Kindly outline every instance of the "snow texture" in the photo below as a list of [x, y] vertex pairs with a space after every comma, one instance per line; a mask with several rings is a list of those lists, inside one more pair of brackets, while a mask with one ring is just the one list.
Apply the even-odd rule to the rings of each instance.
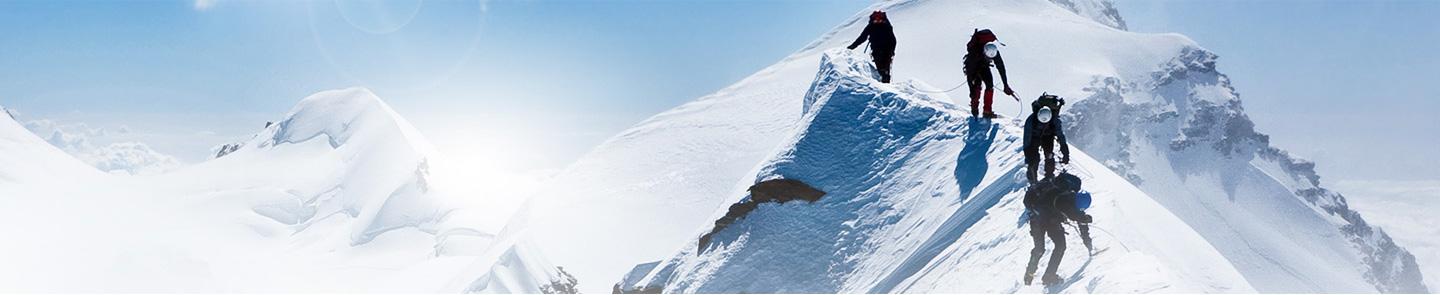
[[484, 208], [456, 207], [455, 199], [483, 197], [453, 194], [433, 179], [429, 164], [435, 153], [417, 131], [366, 88], [353, 88], [320, 92], [300, 101], [278, 124], [270, 125], [226, 156], [161, 174], [141, 176], [108, 175], [75, 160], [9, 120], [0, 120], [0, 220], [13, 225], [0, 230], [6, 238], [6, 251], [0, 252], [0, 290], [15, 292], [510, 292], [530, 293], [572, 291], [577, 282], [535, 250], [523, 229], [481, 224], [477, 215], [492, 214]]
[[791, 137], [748, 183], [783, 177], [808, 182], [830, 194], [816, 202], [766, 203], [716, 236], [710, 247], [699, 253], [690, 246], [658, 266], [647, 266], [653, 275], [621, 283], [619, 289], [662, 288], [666, 292], [697, 293], [903, 293], [1088, 292], [1113, 293], [1150, 292], [1253, 292], [1241, 275], [1196, 233], [1157, 203], [1097, 163], [1078, 153], [1070, 170], [1081, 174], [1100, 202], [1090, 211], [1112, 236], [1098, 236], [1096, 246], [1104, 251], [1091, 257], [1083, 247], [1071, 247], [1060, 269], [1069, 282], [1047, 290], [1020, 282], [1032, 246], [1022, 204], [1024, 182], [1018, 125], [1005, 120], [976, 120], [950, 103], [947, 96], [920, 91], [932, 88], [914, 80], [896, 86], [876, 81], [867, 56], [839, 49], [822, 55], [820, 74], [805, 99], [809, 107], [799, 132]]
[[1381, 292], [1422, 293], [1427, 291], [1413, 255], [1396, 245], [1388, 235], [1367, 223], [1339, 194], [1321, 187], [1313, 164], [1269, 145], [1268, 136], [1256, 132], [1228, 78], [1216, 70], [1217, 55], [1197, 47], [1189, 47], [1146, 78], [1098, 77], [1088, 89], [1090, 96], [1069, 108], [1067, 132], [1076, 144], [1126, 176], [1190, 223], [1239, 267], [1259, 290], [1269, 292]]
[[[914, 0], [877, 3], [790, 56], [726, 88], [657, 115], [609, 139], [553, 179], [554, 185], [536, 195], [532, 229], [544, 251], [583, 281], [617, 282], [626, 276], [638, 262], [667, 261], [680, 249], [695, 246], [695, 240], [761, 173], [765, 163], [801, 131], [802, 117], [816, 108], [805, 100], [813, 82], [827, 73], [816, 73], [824, 51], [845, 46], [859, 33], [870, 10], [887, 10], [899, 41], [893, 69], [897, 81], [926, 81], [909, 86], [935, 92], [961, 84], [963, 45], [973, 30], [986, 27], [998, 33], [1013, 87], [1027, 100], [1045, 92], [1065, 97], [1073, 105], [1066, 110], [1075, 145], [1170, 211], [1209, 243], [1259, 292], [1424, 292], [1421, 276], [1409, 254], [1343, 206], [1342, 196], [1317, 189], [1297, 163], [1259, 141], [1234, 94], [1215, 67], [1214, 55], [1183, 35], [1128, 32], [1108, 1], [983, 0], [954, 1]], [[1168, 111], [1158, 110], [1149, 116], [1126, 113], [1128, 109], [1156, 101], [1170, 101]], [[998, 97], [996, 111], [1004, 115], [1023, 114], [1024, 105]], [[836, 290], [870, 291], [858, 285], [844, 285]], [[603, 292], [606, 285], [589, 284], [584, 291]], [[941, 185], [917, 178], [917, 185]], [[1091, 103], [1114, 107], [1080, 107]], [[981, 267], [962, 272], [985, 272]]]

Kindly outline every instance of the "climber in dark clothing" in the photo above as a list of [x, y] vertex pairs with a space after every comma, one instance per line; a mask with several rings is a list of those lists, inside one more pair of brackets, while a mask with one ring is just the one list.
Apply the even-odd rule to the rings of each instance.
[[981, 91], [983, 90], [984, 103], [983, 108], [985, 118], [996, 118], [992, 109], [994, 90], [993, 76], [990, 70], [992, 62], [998, 70], [1004, 87], [1003, 92], [1007, 95], [1014, 95], [1014, 91], [1009, 86], [1006, 68], [997, 46], [993, 43], [998, 40], [990, 29], [975, 30], [966, 46], [967, 52], [964, 58], [964, 72], [969, 89], [970, 104], [972, 116], [979, 116]]
[[1054, 177], [1055, 168], [1054, 145], [1058, 140], [1062, 157], [1060, 163], [1069, 164], [1070, 154], [1062, 123], [1058, 117], [1058, 111], [1064, 101], [1055, 96], [1044, 94], [1031, 105], [1035, 109], [1025, 122], [1023, 137], [1023, 150], [1027, 169], [1026, 173], [1027, 179], [1032, 184], [1037, 182], [1037, 171], [1042, 149], [1044, 153], [1046, 178]]
[[1062, 224], [1068, 219], [1076, 221], [1079, 225], [1081, 236], [1088, 248], [1090, 248], [1089, 228], [1088, 224], [1093, 221], [1092, 217], [1075, 206], [1075, 194], [1079, 191], [1080, 179], [1072, 174], [1062, 173], [1059, 177], [1049, 178], [1029, 186], [1024, 197], [1024, 202], [1029, 218], [1030, 233], [1034, 243], [1023, 281], [1028, 285], [1032, 283], [1041, 257], [1045, 251], [1045, 239], [1047, 235], [1055, 245], [1042, 278], [1042, 284], [1049, 285], [1058, 284], [1061, 280], [1056, 271], [1066, 249], [1065, 231]]
[[868, 40], [870, 44], [871, 55], [875, 63], [876, 68], [881, 77], [881, 82], [886, 83], [890, 82], [891, 75], [890, 71], [896, 45], [896, 38], [893, 32], [893, 28], [885, 12], [876, 10], [871, 14], [869, 23], [863, 30], [861, 35], [850, 45], [846, 48], [853, 50], [861, 44]]

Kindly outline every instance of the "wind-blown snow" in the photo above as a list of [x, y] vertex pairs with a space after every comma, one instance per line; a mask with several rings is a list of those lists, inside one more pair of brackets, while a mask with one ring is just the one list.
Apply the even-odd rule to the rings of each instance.
[[[868, 57], [838, 49], [822, 56], [819, 76], [805, 98], [808, 109], [800, 128], [748, 183], [774, 178], [799, 179], [829, 193], [819, 201], [761, 205], [746, 217], [717, 233], [709, 248], [700, 253], [692, 245], [656, 267], [642, 280], [622, 282], [621, 288], [660, 287], [666, 292], [703, 293], [828, 293], [951, 292], [976, 293], [1041, 291], [1039, 286], [1024, 286], [1020, 280], [1031, 246], [1021, 201], [1025, 185], [1018, 127], [1012, 123], [969, 119], [966, 111], [956, 108], [944, 94], [927, 94], [920, 90], [931, 88], [918, 80], [891, 86], [874, 80]], [[1110, 293], [1147, 292], [1253, 292], [1243, 278], [1204, 240], [1168, 211], [1098, 163], [1077, 152], [1072, 170], [1082, 174], [1100, 201], [1091, 211], [1112, 236], [1097, 236], [1097, 247], [1105, 251], [1091, 258], [1078, 243], [1071, 247], [1061, 269], [1071, 282], [1054, 290]]]
[[18, 225], [0, 231], [7, 239], [7, 250], [0, 254], [0, 289], [9, 291], [84, 292], [230, 291], [253, 292], [546, 292], [573, 288], [575, 282], [533, 250], [523, 230], [502, 230], [506, 224], [486, 224], [487, 214], [507, 214], [479, 208], [456, 206], [457, 198], [483, 198], [487, 196], [461, 195], [432, 180], [430, 162], [437, 156], [419, 133], [371, 92], [361, 87], [321, 92], [304, 99], [278, 123], [271, 125], [223, 157], [166, 173], [147, 176], [106, 175], [75, 161], [8, 120], [0, 120], [0, 165], [0, 175], [16, 175], [0, 178], [0, 216], [6, 224]]
[[[743, 190], [761, 171], [761, 164], [797, 132], [807, 111], [803, 98], [816, 75], [822, 51], [846, 45], [863, 27], [864, 14], [873, 9], [887, 9], [899, 41], [893, 69], [897, 81], [924, 80], [929, 90], [949, 89], [962, 83], [963, 44], [975, 28], [991, 28], [998, 34], [1014, 88], [1027, 101], [1043, 92], [1057, 94], [1078, 105], [1097, 98], [1109, 80], [1124, 85], [1167, 85], [1114, 96], [1123, 104], [1143, 104], [1158, 98], [1197, 97], [1215, 107], [1196, 106], [1209, 111], [1182, 113], [1184, 125], [1117, 125], [1102, 119], [1071, 119], [1071, 127], [1111, 131], [1071, 137], [1077, 146], [1148, 194], [1210, 242], [1260, 292], [1334, 292], [1425, 291], [1410, 255], [1343, 206], [1343, 198], [1315, 186], [1290, 157], [1276, 150], [1255, 158], [1256, 164], [1226, 160], [1183, 169], [1171, 165], [1171, 157], [1200, 161], [1225, 154], [1192, 155], [1202, 146], [1253, 151], [1243, 121], [1223, 119], [1243, 114], [1229, 89], [1196, 80], [1217, 75], [1187, 70], [1211, 55], [1193, 41], [1179, 34], [1145, 34], [1122, 31], [1123, 21], [1107, 1], [978, 0], [974, 1], [913, 0], [878, 3], [791, 56], [727, 88], [655, 116], [608, 140], [555, 178], [552, 187], [537, 194], [534, 232], [554, 262], [571, 267], [582, 281], [619, 281], [638, 263], [662, 260], [693, 244], [699, 228], [709, 228], [717, 210], [729, 205]], [[1165, 141], [1148, 149], [1118, 149], [1092, 144], [1097, 140], [1116, 142]], [[1004, 115], [1021, 114], [1021, 105], [997, 96], [996, 111]], [[1229, 196], [1246, 196], [1257, 203], [1232, 203], [1222, 208]], [[1244, 176], [1224, 178], [1215, 173], [1227, 171], [1244, 172]], [[1090, 111], [1083, 114], [1113, 118], [1122, 114]], [[1237, 212], [1259, 217], [1223, 221]], [[592, 284], [586, 290], [599, 293], [605, 287]], [[1259, 241], [1252, 249], [1246, 241]]]

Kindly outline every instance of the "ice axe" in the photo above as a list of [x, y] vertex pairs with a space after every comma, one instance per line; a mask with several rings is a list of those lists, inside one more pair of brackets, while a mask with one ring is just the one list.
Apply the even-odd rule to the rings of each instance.
[[1011, 96], [1016, 100], [1019, 105], [1019, 112], [1016, 117], [1017, 120], [1024, 120], [1023, 117], [1024, 109], [1025, 107], [1021, 99], [1013, 91], [1008, 95]]

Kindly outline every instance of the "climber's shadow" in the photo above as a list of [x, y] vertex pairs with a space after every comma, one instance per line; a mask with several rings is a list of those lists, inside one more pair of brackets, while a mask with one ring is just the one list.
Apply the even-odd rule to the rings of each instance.
[[965, 145], [959, 155], [955, 171], [955, 178], [960, 189], [958, 202], [969, 198], [973, 192], [979, 185], [988, 171], [989, 166], [987, 154], [999, 130], [998, 125], [987, 120], [972, 118], [967, 120], [966, 136], [964, 138]]

